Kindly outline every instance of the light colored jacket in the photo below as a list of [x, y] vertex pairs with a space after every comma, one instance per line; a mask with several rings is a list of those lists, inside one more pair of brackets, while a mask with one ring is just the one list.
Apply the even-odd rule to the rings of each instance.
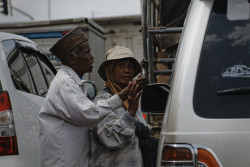
[[[136, 123], [141, 122], [146, 125], [145, 121], [140, 110], [138, 110], [135, 117], [131, 116], [128, 112], [124, 107], [119, 107], [121, 108], [115, 109], [102, 121], [94, 128], [90, 129], [91, 155], [90, 156], [89, 167], [143, 167], [143, 162], [141, 152], [139, 145], [139, 141], [136, 135], [135, 136], [135, 131]], [[95, 102], [99, 102], [101, 100], [107, 99], [111, 97], [111, 94], [105, 91], [100, 92], [95, 99]]]
[[90, 101], [83, 92], [79, 85], [81, 85], [82, 81], [72, 69], [63, 65], [55, 77], [50, 86], [49, 91], [39, 113], [40, 147], [40, 167], [88, 167], [89, 139], [88, 128], [96, 125], [107, 115], [113, 110], [122, 106], [122, 102], [117, 95], [112, 96], [110, 99], [101, 101], [95, 104]]

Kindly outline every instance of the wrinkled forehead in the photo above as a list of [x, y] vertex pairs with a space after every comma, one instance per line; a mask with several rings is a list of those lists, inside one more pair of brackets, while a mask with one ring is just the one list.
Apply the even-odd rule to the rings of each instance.
[[81, 44], [77, 47], [77, 50], [83, 53], [86, 53], [91, 51], [91, 50], [90, 46], [88, 42], [85, 42]]
[[115, 64], [120, 63], [124, 63], [131, 64], [135, 65], [135, 63], [133, 59], [131, 58], [122, 58], [124, 59], [119, 59], [115, 60]]

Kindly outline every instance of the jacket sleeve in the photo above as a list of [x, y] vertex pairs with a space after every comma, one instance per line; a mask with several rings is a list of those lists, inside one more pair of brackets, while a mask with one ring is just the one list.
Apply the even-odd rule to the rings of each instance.
[[68, 81], [67, 83], [63, 84], [61, 84], [59, 89], [60, 89], [59, 93], [60, 94], [56, 95], [62, 99], [58, 99], [58, 103], [54, 101], [49, 102], [51, 106], [52, 105], [56, 105], [55, 106], [57, 112], [55, 115], [66, 121], [71, 123], [77, 126], [90, 127], [96, 126], [100, 121], [114, 109], [118, 108], [122, 106], [122, 102], [118, 95], [115, 95], [108, 99], [99, 101], [95, 104], [86, 97], [83, 93], [81, 88], [73, 81]]
[[[97, 135], [101, 143], [105, 145], [108, 148], [112, 149], [119, 148], [124, 145], [130, 142], [134, 139], [135, 135], [135, 125], [138, 121], [135, 117], [131, 116], [127, 111], [123, 111], [126, 112], [120, 117], [116, 114], [115, 109], [111, 109], [114, 110], [98, 124], [96, 128], [94, 128], [95, 133], [97, 133]], [[107, 99], [111, 96], [110, 94], [105, 92], [101, 92], [95, 99], [96, 104], [97, 103], [103, 100]], [[123, 109], [122, 107], [119, 109]]]

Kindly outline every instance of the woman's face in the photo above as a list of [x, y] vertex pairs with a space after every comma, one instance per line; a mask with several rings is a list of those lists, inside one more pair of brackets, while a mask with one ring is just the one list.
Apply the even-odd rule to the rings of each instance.
[[117, 84], [123, 86], [127, 86], [129, 82], [130, 81], [132, 80], [135, 74], [135, 66], [132, 60], [130, 59], [121, 59], [123, 60], [118, 60], [115, 64], [113, 71], [113, 81]]

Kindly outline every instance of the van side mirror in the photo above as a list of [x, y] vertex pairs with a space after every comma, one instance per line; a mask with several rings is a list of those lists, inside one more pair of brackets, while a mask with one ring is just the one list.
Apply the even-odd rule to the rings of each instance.
[[142, 112], [159, 113], [164, 113], [169, 92], [170, 87], [166, 84], [150, 84], [144, 88], [143, 91], [141, 98], [141, 106]]
[[86, 92], [87, 90], [87, 97], [91, 100], [93, 100], [97, 94], [98, 91], [96, 86], [92, 81], [84, 80], [82, 82], [82, 87]]

